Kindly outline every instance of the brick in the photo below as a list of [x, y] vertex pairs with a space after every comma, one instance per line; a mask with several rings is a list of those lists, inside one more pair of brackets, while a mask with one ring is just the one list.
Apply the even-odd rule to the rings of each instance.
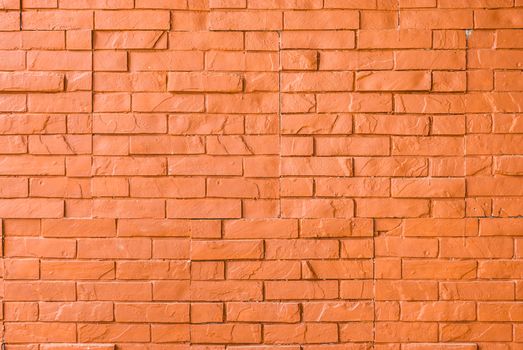
[[241, 91], [242, 87], [242, 81], [239, 75], [223, 73], [209, 73], [205, 74], [197, 73], [192, 74], [184, 73], [176, 73], [172, 72], [168, 74], [168, 80], [167, 91], [199, 91], [222, 92], [234, 92]]
[[438, 337], [438, 327], [436, 323], [420, 323], [386, 322], [378, 322], [376, 330], [376, 342], [426, 342], [437, 341]]
[[248, 198], [277, 198], [279, 194], [277, 181], [270, 179], [210, 179], [207, 181], [208, 191], [208, 195], [212, 197]]
[[440, 293], [442, 299], [447, 300], [512, 300], [514, 297], [514, 290], [512, 282], [480, 281], [476, 282], [442, 282]]
[[114, 324], [80, 324], [78, 327], [78, 340], [82, 342], [103, 342], [125, 340], [136, 342], [143, 341], [148, 341], [150, 338], [150, 331], [148, 326], [144, 325]]
[[220, 222], [211, 220], [201, 221], [178, 220], [166, 219], [120, 219], [118, 227], [118, 236], [142, 236], [146, 237], [150, 236], [169, 237], [177, 237], [200, 236], [207, 234], [215, 235], [220, 232]]
[[203, 140], [199, 137], [169, 136], [130, 136], [130, 153], [133, 154], [199, 154], [204, 152]]
[[264, 329], [264, 339], [269, 343], [295, 343], [300, 344], [330, 342], [337, 339], [337, 328], [332, 324], [298, 324], [296, 325], [267, 325]]
[[478, 223], [476, 219], [442, 219], [422, 218], [420, 219], [412, 219], [406, 220], [403, 229], [403, 234], [407, 236], [459, 236], [457, 237], [466, 236], [472, 236], [477, 235], [478, 229]]
[[405, 176], [409, 177], [416, 176], [426, 176], [428, 173], [428, 162], [426, 158], [414, 157], [358, 157], [354, 159], [354, 176], [385, 176], [400, 177]]
[[517, 69], [521, 64], [523, 53], [520, 49], [509, 50], [503, 49], [496, 50], [486, 49], [476, 49], [468, 52], [467, 56], [468, 60], [468, 64], [470, 68], [486, 68], [491, 69], [495, 68], [502, 69]]
[[189, 305], [184, 303], [170, 303], [166, 304], [160, 303], [116, 303], [114, 311], [115, 315], [115, 320], [118, 322], [152, 322], [167, 323], [176, 322], [176, 323], [189, 321]]
[[[521, 152], [519, 143], [521, 135], [469, 135], [471, 136], [466, 138], [467, 148], [467, 152], [471, 154], [508, 154]], [[514, 162], [512, 166], [517, 166]]]
[[337, 241], [326, 241], [317, 242], [310, 240], [268, 240], [266, 243], [265, 257], [269, 259], [314, 259], [318, 258], [320, 259], [335, 258], [339, 256], [338, 248], [339, 246]]
[[[118, 175], [161, 175], [166, 173], [167, 161], [163, 158], [127, 157], [93, 157], [92, 172], [95, 175], [107, 175], [111, 176]], [[142, 171], [146, 167], [147, 171]]]
[[195, 51], [193, 52], [171, 51], [173, 52], [161, 52], [152, 54], [149, 52], [131, 52], [129, 56], [129, 69], [132, 71], [149, 71], [166, 70], [173, 71], [196, 70], [203, 68], [203, 54]]
[[282, 217], [297, 218], [307, 218], [330, 217], [336, 217], [345, 218], [353, 216], [354, 208], [352, 200], [342, 199], [285, 199], [280, 202]]
[[282, 73], [281, 80], [282, 78], [281, 87], [282, 91], [290, 92], [311, 91], [345, 91], [352, 90], [353, 82], [353, 77], [352, 73], [338, 72], [312, 72], [308, 73]]
[[228, 303], [227, 305], [226, 312], [227, 320], [246, 322], [287, 322], [291, 323], [299, 321], [299, 311], [298, 304], [294, 303], [270, 303], [266, 302], [264, 303]]
[[312, 30], [316, 29], [321, 30], [331, 29], [332, 30], [355, 29], [359, 28], [359, 19], [358, 12], [354, 11], [335, 10], [331, 11], [300, 11], [284, 12], [284, 26], [285, 30]]
[[78, 322], [84, 322], [95, 321], [99, 322], [104, 321], [113, 321], [113, 304], [109, 302], [45, 302], [39, 304], [39, 320], [44, 321]]
[[21, 134], [34, 134], [57, 133], [61, 133], [65, 132], [66, 124], [65, 116], [61, 115], [30, 114], [26, 115], [20, 115], [0, 114], [0, 129], [4, 135], [12, 134], [16, 135]]
[[205, 193], [205, 183], [203, 179], [189, 178], [147, 178], [132, 178], [129, 183], [130, 192], [133, 197], [156, 197], [160, 198], [166, 196], [177, 198], [203, 197]]
[[391, 195], [394, 197], [465, 197], [465, 181], [458, 179], [433, 179], [429, 180], [407, 179], [393, 179], [391, 183]]
[[457, 256], [465, 258], [511, 258], [513, 255], [513, 243], [512, 239], [499, 237], [494, 238], [488, 237], [476, 238], [471, 237], [467, 238], [446, 238], [441, 240], [440, 253], [440, 257], [455, 257]]
[[168, 218], [237, 218], [241, 216], [241, 203], [239, 200], [229, 199], [181, 199], [177, 200], [173, 199], [167, 201], [167, 205], [166, 214]]
[[277, 30], [282, 29], [282, 17], [280, 13], [267, 11], [239, 11], [235, 12], [223, 11], [212, 11], [209, 16], [209, 26], [211, 30]]
[[419, 199], [360, 199], [356, 201], [356, 215], [363, 217], [418, 217], [425, 216], [429, 210], [427, 201]]
[[270, 281], [265, 284], [266, 292], [265, 290], [266, 299], [270, 300], [277, 299], [283, 299], [287, 300], [292, 299], [330, 299], [338, 297], [338, 291], [337, 282], [333, 281]]
[[226, 115], [202, 115], [194, 114], [190, 116], [184, 115], [170, 115], [168, 119], [169, 129], [169, 133], [174, 134], [200, 134], [204, 135], [211, 134], [235, 134], [242, 133], [244, 129], [244, 119], [242, 116]]
[[401, 257], [436, 257], [438, 254], [438, 243], [436, 239], [418, 238], [385, 237], [375, 239], [375, 252], [376, 256], [388, 256], [392, 257], [396, 256]]
[[281, 53], [281, 62], [283, 70], [316, 70], [318, 63], [318, 54], [316, 51], [308, 50], [286, 50]]
[[411, 91], [422, 90], [429, 90], [431, 85], [431, 80], [430, 75], [426, 72], [422, 71], [418, 72], [357, 72], [355, 80], [356, 90], [361, 91], [385, 91], [392, 90], [396, 91], [407, 90]]
[[[27, 60], [27, 65], [30, 70], [67, 70], [71, 71], [84, 70], [89, 70], [92, 68], [91, 59], [91, 53], [81, 51], [77, 52], [65, 51], [32, 51], [28, 53]], [[33, 77], [37, 76], [38, 73], [33, 73]], [[52, 82], [48, 81], [49, 85]], [[55, 89], [50, 91], [56, 91]]]
[[393, 281], [381, 280], [377, 281], [376, 290], [376, 296], [377, 300], [438, 300], [438, 287], [437, 282], [431, 281], [411, 281], [405, 280]]
[[477, 267], [475, 261], [443, 261], [445, 260], [435, 261], [409, 260], [403, 260], [403, 277], [407, 279], [438, 279], [442, 278], [447, 279], [473, 279], [476, 275]]
[[375, 70], [392, 69], [393, 65], [393, 53], [388, 51], [360, 50], [354, 51], [321, 51], [320, 54], [319, 66], [320, 70], [343, 70], [370, 69]]
[[282, 48], [287, 49], [351, 49], [355, 47], [355, 35], [353, 31], [338, 31], [334, 32], [324, 31], [316, 31], [312, 32], [304, 31], [283, 31], [281, 41]]
[[18, 2], [11, 0], [3, 3], [1, 8], [5, 10], [12, 9], [19, 9], [20, 7], [20, 3], [16, 3]]
[[28, 184], [26, 179], [11, 177], [5, 178], [0, 179], [0, 196], [3, 198], [18, 198], [27, 197], [29, 192], [28, 191]]
[[95, 11], [95, 29], [102, 30], [134, 29], [141, 30], [168, 29], [170, 20], [169, 12], [165, 11], [158, 11], [143, 10], [139, 11]]
[[43, 323], [9, 324], [5, 330], [5, 340], [13, 344], [24, 343], [28, 341], [37, 342], [74, 342], [76, 338], [76, 328], [74, 324], [70, 323]]
[[465, 69], [465, 64], [466, 58], [464, 52], [457, 50], [436, 50], [432, 51], [428, 50], [403, 50], [395, 52], [395, 68], [401, 70], [424, 69], [429, 69], [427, 68], [438, 70], [456, 70]]
[[97, 91], [108, 91], [125, 92], [130, 90], [135, 91], [160, 91], [165, 89], [166, 85], [166, 75], [161, 73], [153, 72], [120, 73], [106, 72], [99, 72], [94, 74], [93, 89]]
[[169, 174], [184, 175], [240, 175], [242, 172], [242, 166], [241, 159], [236, 157], [223, 157], [201, 156], [188, 158], [186, 157], [170, 157], [168, 161], [169, 163]]
[[164, 49], [167, 45], [166, 40], [167, 36], [161, 31], [133, 31], [94, 31], [94, 49]]
[[110, 3], [112, 4], [107, 4], [102, 0], [87, 1], [85, 0], [71, 0], [66, 3], [60, 4], [60, 8], [77, 9], [82, 9], [86, 8], [99, 9], [97, 8], [104, 9], [119, 9], [132, 8], [133, 6], [132, 2], [128, 0], [117, 0]]
[[37, 260], [29, 259], [20, 260], [14, 259], [6, 259], [4, 262], [4, 278], [7, 280], [15, 279], [20, 280], [32, 280], [39, 279], [39, 263]]
[[[151, 247], [145, 244], [150, 241], [146, 239], [132, 239], [118, 238], [116, 239], [87, 239], [79, 240], [78, 245], [78, 256], [81, 258], [111, 258], [115, 259], [134, 258], [146, 258], [151, 256]], [[99, 248], [103, 248], [100, 252]]]
[[400, 18], [400, 25], [405, 28], [436, 29], [467, 29], [473, 27], [473, 12], [469, 10], [443, 10], [440, 9], [436, 10], [407, 10], [401, 11]]
[[210, 71], [235, 71], [240, 70], [246, 72], [273, 71], [277, 71], [277, 64], [276, 64], [278, 57], [274, 52], [250, 52], [218, 51], [210, 51], [205, 54], [206, 69]]
[[382, 49], [399, 48], [397, 49], [418, 48], [430, 48], [432, 40], [431, 32], [427, 30], [411, 29], [403, 29], [399, 30], [359, 30], [359, 36], [358, 47], [364, 49], [373, 49], [377, 48]]
[[262, 257], [263, 251], [262, 241], [195, 241], [191, 243], [191, 259], [198, 260], [230, 260], [253, 259], [258, 259]]
[[5, 281], [5, 300], [8, 301], [75, 301], [75, 286], [74, 282], [62, 282], [34, 281], [23, 282], [17, 281]]
[[512, 327], [508, 324], [500, 324], [484, 323], [478, 324], [464, 323], [462, 324], [443, 324], [441, 330], [441, 339], [444, 341], [482, 341], [487, 339], [491, 341], [510, 341], [512, 338]]
[[316, 192], [318, 195], [330, 197], [374, 197], [387, 196], [390, 191], [390, 187], [389, 182], [382, 179], [354, 178], [341, 179], [325, 178], [320, 178], [315, 181], [316, 187]]
[[491, 195], [491, 193], [495, 193], [500, 196], [506, 195], [510, 195], [519, 194], [519, 187], [520, 179], [517, 177], [475, 177], [475, 178], [468, 180], [467, 185], [470, 195], [479, 196]]
[[382, 155], [389, 155], [389, 140], [383, 137], [374, 137], [362, 138], [355, 136], [353, 137], [343, 138], [343, 139], [331, 137], [325, 137], [317, 140], [316, 145], [316, 154], [323, 156], [334, 156], [349, 155], [353, 156]]
[[17, 321], [36, 321], [38, 317], [38, 304], [34, 302], [7, 302], [4, 307], [5, 317], [6, 320]]
[[191, 298], [195, 301], [201, 300], [214, 301], [247, 301], [252, 300], [254, 301], [261, 300], [262, 296], [262, 285], [260, 282], [242, 281], [216, 281], [212, 282], [208, 281], [191, 282]]
[[328, 114], [306, 115], [308, 114], [298, 115], [294, 114], [292, 115], [282, 115], [282, 121], [281, 132], [285, 134], [302, 134], [306, 135], [325, 134], [350, 134], [352, 130], [352, 119], [350, 115], [344, 114]]
[[205, 325], [195, 325], [191, 326], [191, 339], [197, 343], [230, 343], [234, 344], [237, 343], [258, 343], [261, 338], [261, 326], [259, 325], [242, 324], [238, 325], [228, 324], [207, 324]]
[[86, 135], [31, 135], [29, 138], [29, 152], [33, 154], [62, 154], [66, 155], [71, 154], [86, 154], [90, 153], [92, 147], [90, 137]]
[[301, 228], [300, 235], [303, 237], [337, 237], [360, 236], [368, 236], [372, 235], [373, 226], [371, 221], [367, 219], [331, 219], [326, 218], [322, 219], [305, 219], [301, 221]]
[[159, 324], [151, 327], [151, 337], [153, 341], [158, 342], [162, 342], [173, 341], [178, 342], [185, 341], [189, 340], [190, 336], [189, 329], [188, 325], [165, 325]]
[[433, 32], [433, 44], [434, 48], [443, 49], [464, 48], [466, 45], [466, 36], [464, 32], [459, 30], [437, 30]]
[[24, 11], [22, 14], [22, 28], [25, 30], [59, 30], [82, 29], [93, 29], [93, 15], [92, 11], [68, 11], [62, 10], [40, 11]]
[[269, 93], [259, 93], [255, 94], [248, 94], [210, 95], [206, 102], [208, 111], [214, 113], [231, 113], [231, 111], [238, 113], [272, 113], [277, 112], [277, 107], [278, 103], [277, 94]]
[[115, 283], [113, 282], [79, 282], [77, 288], [78, 300], [120, 301], [151, 301], [151, 287], [150, 283], [136, 282]]
[[94, 280], [113, 279], [115, 275], [115, 270], [114, 263], [107, 261], [108, 262], [96, 261], [72, 261], [62, 260], [58, 261], [55, 260], [51, 261], [41, 261], [41, 278], [47, 280]]
[[509, 218], [505, 219], [501, 218], [494, 218], [492, 219], [480, 219], [480, 230], [479, 232], [481, 236], [493, 236], [518, 235], [518, 232], [522, 229], [523, 222], [517, 218], [511, 219]]
[[[92, 109], [92, 101], [90, 93], [82, 92], [65, 92], [67, 93], [49, 94], [29, 94], [27, 107], [29, 112], [56, 113], [79, 113], [90, 112]], [[50, 105], [47, 101], [52, 96], [55, 104]]]
[[203, 96], [195, 95], [177, 95], [169, 93], [135, 93], [132, 97], [132, 110], [136, 112], [202, 112], [204, 109], [204, 101]]
[[372, 273], [372, 268], [369, 261], [324, 261], [310, 260], [302, 263], [302, 278], [307, 279], [331, 279], [352, 278], [350, 279], [366, 278], [370, 277]]
[[116, 235], [116, 224], [115, 220], [109, 219], [50, 219], [48, 220], [42, 220], [42, 225], [41, 232], [44, 237], [110, 237]]
[[50, 73], [43, 73], [35, 72], [21, 73], [14, 72], [16, 73], [0, 73], [0, 91], [33, 91], [48, 92], [63, 91], [64, 87], [64, 77], [62, 74]]
[[285, 137], [281, 141], [281, 155], [299, 155], [301, 156], [312, 155], [313, 151], [313, 138]]
[[37, 198], [23, 199], [0, 199], [0, 215], [4, 218], [58, 218], [63, 216], [64, 212], [64, 201], [59, 199], [41, 199]]
[[387, 112], [392, 110], [392, 103], [391, 96], [386, 94], [374, 93], [327, 93], [318, 95], [318, 101], [317, 99], [318, 106], [317, 110], [320, 112]]
[[4, 70], [23, 70], [26, 66], [25, 62], [26, 58], [26, 54], [21, 52], [2, 50], [0, 53], [0, 58], [2, 58], [0, 65], [0, 68]]
[[464, 143], [462, 137], [434, 136], [421, 137], [408, 136], [404, 137], [395, 137], [392, 141], [392, 155], [412, 156], [416, 155], [417, 156], [421, 155], [430, 156], [441, 156], [445, 155], [449, 156], [456, 155], [462, 155], [464, 152]]
[[27, 110], [27, 99], [25, 95], [17, 94], [5, 94], [0, 96], [0, 112], [23, 112]]
[[117, 267], [116, 277], [123, 280], [159, 279], [157, 280], [174, 279], [188, 279], [190, 275], [189, 270], [189, 264], [184, 261], [175, 261], [154, 260], [150, 261], [117, 261], [116, 265]]
[[223, 229], [224, 237], [232, 239], [245, 238], [288, 238], [297, 237], [298, 233], [298, 223], [294, 220], [258, 220], [254, 219], [252, 220], [241, 220], [225, 221]]
[[475, 13], [475, 28], [518, 28], [523, 22], [523, 18], [521, 14], [518, 10], [514, 9], [499, 9], [495, 10], [480, 10]]

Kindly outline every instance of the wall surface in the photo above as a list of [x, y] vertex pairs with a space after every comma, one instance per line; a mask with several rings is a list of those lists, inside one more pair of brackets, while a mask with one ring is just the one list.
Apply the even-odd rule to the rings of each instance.
[[0, 0], [0, 213], [2, 234], [0, 334], [6, 350], [523, 350], [523, 0]]

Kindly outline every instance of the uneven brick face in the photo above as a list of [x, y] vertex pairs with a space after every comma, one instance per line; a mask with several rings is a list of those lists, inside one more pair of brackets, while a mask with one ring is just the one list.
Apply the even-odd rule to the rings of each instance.
[[4, 350], [480, 350], [523, 350], [523, 3], [519, 0], [5, 0], [0, 1], [0, 296], [0, 339]]

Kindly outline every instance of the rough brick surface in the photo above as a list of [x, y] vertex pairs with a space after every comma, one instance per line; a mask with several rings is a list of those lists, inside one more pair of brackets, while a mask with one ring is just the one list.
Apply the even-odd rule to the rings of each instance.
[[4, 0], [0, 2], [0, 223], [1, 227], [0, 334], [3, 350], [523, 350], [523, 25], [523, 0]]

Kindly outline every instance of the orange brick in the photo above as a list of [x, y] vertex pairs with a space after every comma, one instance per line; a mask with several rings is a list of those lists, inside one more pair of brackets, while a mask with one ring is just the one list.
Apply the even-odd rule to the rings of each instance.
[[252, 322], [287, 322], [291, 323], [299, 321], [299, 311], [298, 304], [294, 303], [228, 303], [226, 311], [227, 319], [231, 321]]
[[170, 16], [168, 11], [158, 11], [143, 10], [139, 11], [95, 11], [95, 29], [102, 30], [135, 29], [149, 30], [160, 29], [169, 29]]
[[407, 90], [411, 91], [416, 90], [430, 90], [431, 80], [430, 75], [426, 72], [421, 71], [419, 72], [365, 72], [357, 73], [355, 81], [356, 83], [356, 90], [361, 91], [383, 91], [392, 90], [396, 91]]
[[385, 49], [390, 48], [397, 48], [401, 49], [410, 48], [430, 48], [432, 39], [430, 31], [413, 29], [404, 29], [400, 30], [359, 30], [359, 38], [358, 47], [366, 49], [375, 48]]
[[359, 20], [358, 11], [331, 10], [333, 11], [300, 11], [284, 12], [284, 28], [287, 30], [312, 30], [316, 29], [321, 30], [331, 29], [332, 30], [353, 29], [357, 29], [359, 25]]
[[210, 15], [209, 20], [210, 30], [277, 30], [282, 29], [282, 17], [280, 13], [267, 11], [239, 11], [235, 12], [221, 11], [213, 11]]

